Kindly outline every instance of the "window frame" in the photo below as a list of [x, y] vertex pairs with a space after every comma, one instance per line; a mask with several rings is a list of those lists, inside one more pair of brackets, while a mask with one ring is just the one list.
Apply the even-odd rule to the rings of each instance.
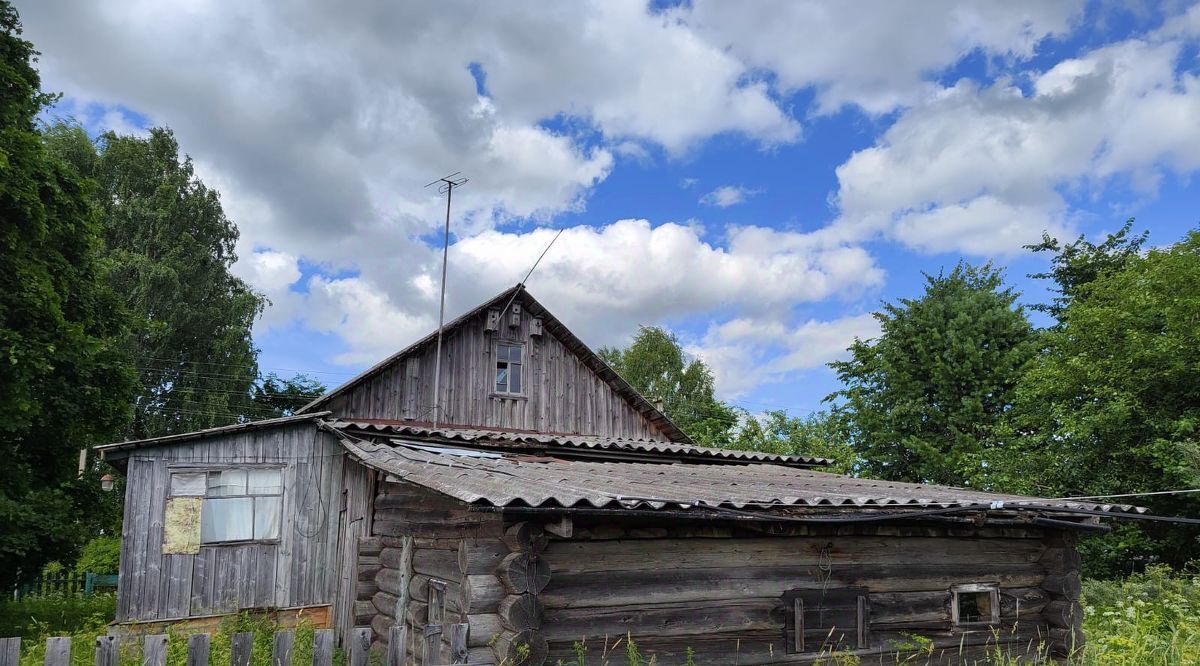
[[[970, 628], [991, 627], [999, 624], [1001, 615], [1000, 602], [1000, 587], [998, 583], [975, 583], [951, 586], [951, 614], [952, 626]], [[979, 594], [987, 592], [990, 596], [990, 617], [986, 620], [963, 622], [960, 617], [960, 594]]]
[[[824, 589], [800, 588], [786, 590], [782, 596], [785, 607], [784, 642], [786, 654], [819, 654], [830, 646], [824, 640], [818, 645], [808, 645], [804, 638], [805, 628], [805, 597], [844, 595], [855, 599], [854, 608], [855, 620], [853, 630], [841, 630], [846, 643], [844, 649], [857, 650], [866, 649], [871, 646], [870, 625], [871, 610], [869, 589], [861, 586], [841, 586]], [[831, 634], [835, 627], [829, 627]]]
[[[525, 371], [527, 364], [526, 344], [523, 342], [498, 340], [494, 347], [492, 367], [493, 371], [491, 376], [490, 395], [501, 398], [512, 399], [522, 399], [526, 397], [525, 389], [528, 377]], [[500, 359], [500, 349], [503, 347], [517, 348], [520, 353], [520, 361], [515, 364], [521, 368], [520, 390], [516, 391], [507, 390], [502, 391], [497, 388], [496, 375], [499, 370], [499, 363], [507, 363], [510, 371], [506, 379], [506, 387], [511, 388], [511, 359]]]
[[[217, 464], [176, 464], [168, 465], [168, 497], [198, 497], [201, 501], [200, 515], [201, 529], [199, 546], [210, 546], [266, 544], [279, 544], [282, 538], [283, 524], [283, 516], [286, 509], [284, 502], [285, 487], [284, 476], [286, 465], [278, 463]], [[256, 505], [255, 498], [278, 498], [279, 506], [279, 524], [275, 537], [207, 541], [203, 540], [203, 518], [208, 500], [236, 499], [250, 499], [250, 520], [251, 536], [254, 532]], [[244, 494], [230, 495], [210, 495], [208, 488], [208, 477], [211, 473], [237, 470], [276, 471], [279, 475], [279, 489], [277, 493], [266, 493], [250, 494], [248, 485]], [[204, 474], [204, 492], [200, 494], [172, 494], [174, 474]]]

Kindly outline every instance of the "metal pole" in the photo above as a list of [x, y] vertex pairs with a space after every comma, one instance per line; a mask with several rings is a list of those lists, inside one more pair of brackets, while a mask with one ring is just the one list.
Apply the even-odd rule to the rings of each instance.
[[446, 212], [444, 234], [443, 261], [441, 281], [441, 288], [438, 331], [436, 351], [433, 405], [433, 427], [437, 428], [440, 416], [440, 370], [442, 359], [442, 345], [447, 268], [451, 201], [454, 184], [450, 182], [447, 192]]

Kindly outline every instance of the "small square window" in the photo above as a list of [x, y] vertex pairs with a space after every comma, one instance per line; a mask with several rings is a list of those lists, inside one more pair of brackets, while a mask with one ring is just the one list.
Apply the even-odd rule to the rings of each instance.
[[1000, 614], [998, 585], [993, 584], [974, 584], [957, 586], [951, 589], [953, 622], [957, 626], [988, 625], [998, 624]]
[[523, 347], [520, 345], [500, 343], [497, 347], [495, 373], [495, 392], [505, 394], [518, 394], [522, 393], [523, 377]]

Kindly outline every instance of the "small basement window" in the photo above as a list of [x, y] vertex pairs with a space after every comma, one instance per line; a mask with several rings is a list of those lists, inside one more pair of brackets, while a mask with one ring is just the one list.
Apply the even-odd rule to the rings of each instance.
[[805, 653], [860, 649], [869, 647], [869, 592], [863, 587], [788, 590], [783, 596], [786, 616], [785, 636], [788, 653]]
[[523, 346], [519, 344], [498, 343], [497, 348], [495, 378], [495, 392], [502, 394], [521, 394], [523, 377]]
[[953, 621], [956, 626], [973, 626], [998, 624], [1000, 616], [999, 589], [997, 584], [972, 584], [952, 587], [952, 611]]
[[266, 541], [279, 539], [282, 510], [282, 470], [278, 468], [234, 468], [230, 469], [172, 473], [171, 496], [196, 496], [200, 503], [199, 544], [249, 541]]

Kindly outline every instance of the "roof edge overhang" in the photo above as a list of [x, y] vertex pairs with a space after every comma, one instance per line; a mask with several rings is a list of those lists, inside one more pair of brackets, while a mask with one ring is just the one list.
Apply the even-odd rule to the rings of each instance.
[[108, 460], [123, 456], [124, 452], [131, 450], [205, 438], [227, 434], [265, 429], [310, 421], [318, 421], [324, 417], [331, 415], [330, 411], [299, 414], [270, 419], [221, 426], [202, 430], [156, 437], [97, 445], [92, 448], [101, 454], [102, 459]]

